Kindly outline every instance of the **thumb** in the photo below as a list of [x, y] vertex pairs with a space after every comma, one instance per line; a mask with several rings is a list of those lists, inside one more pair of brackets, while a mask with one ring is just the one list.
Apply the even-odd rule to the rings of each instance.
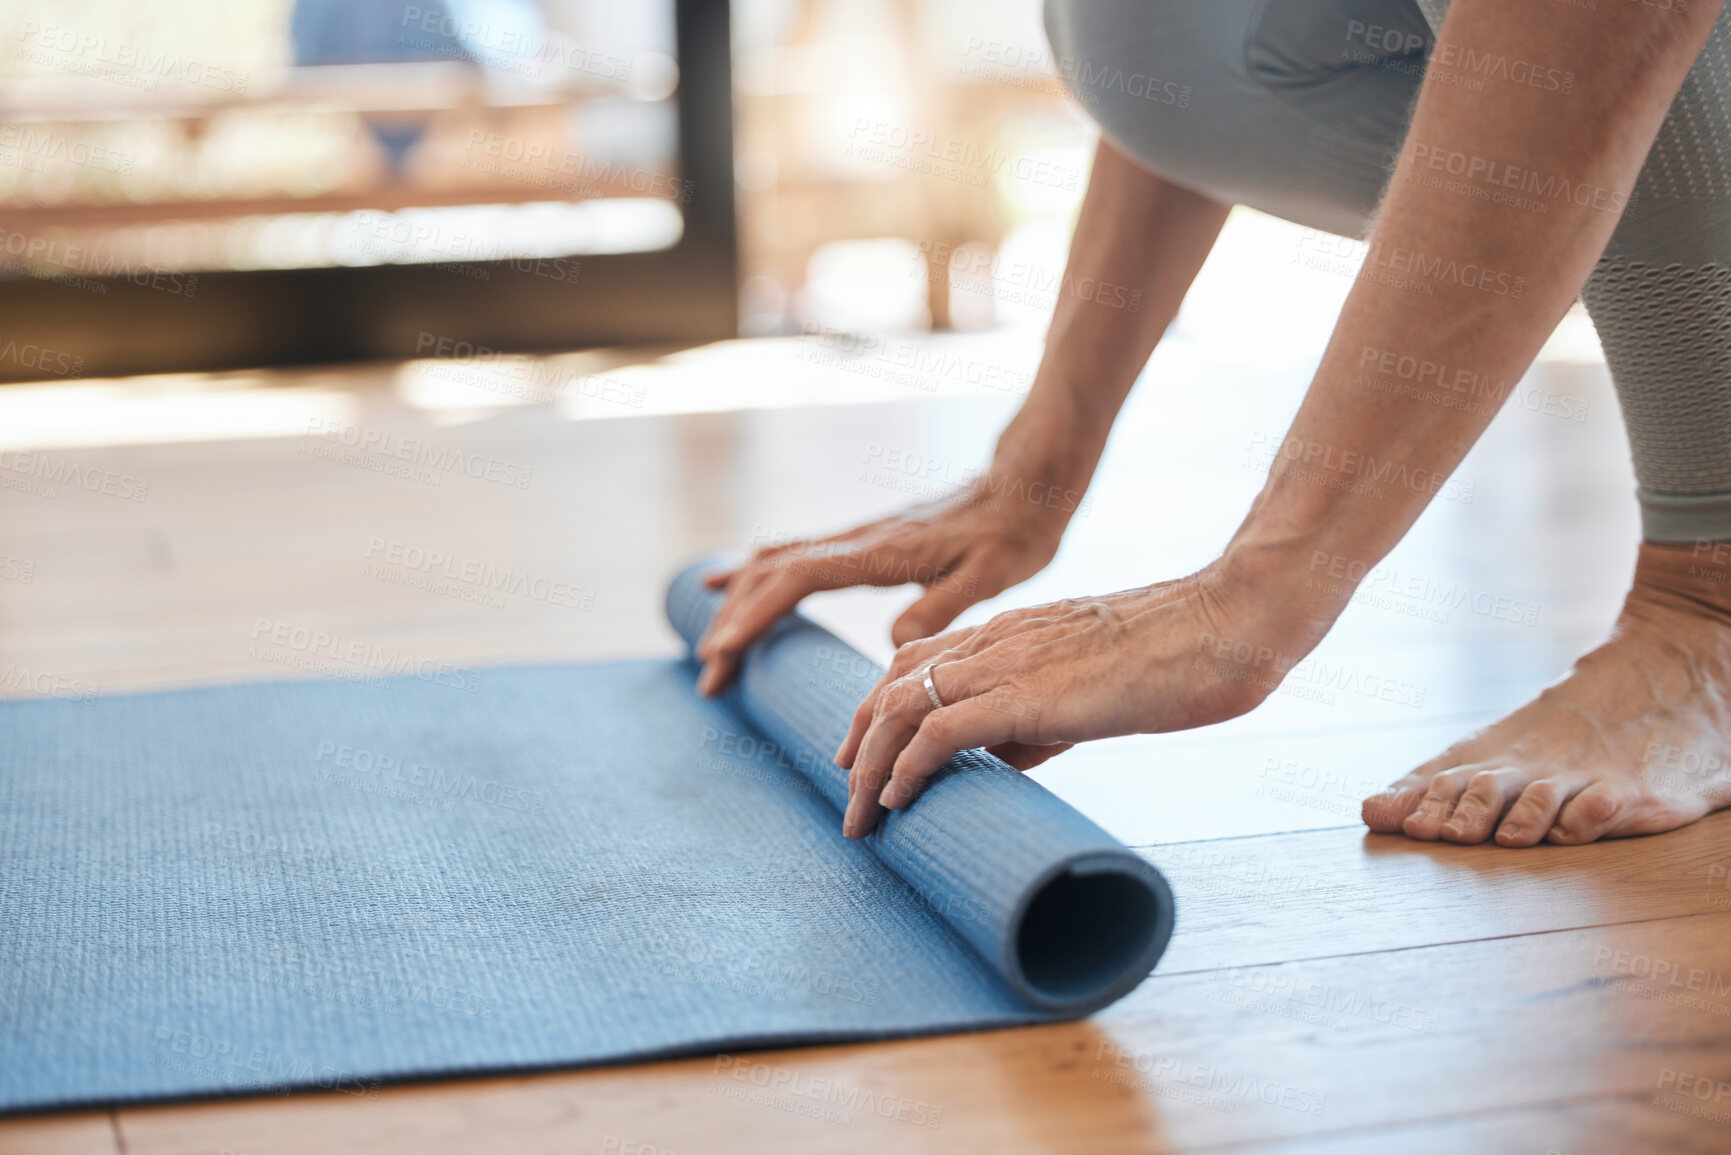
[[892, 642], [898, 647], [912, 641], [932, 636], [944, 630], [966, 609], [991, 594], [983, 589], [978, 579], [967, 573], [958, 571], [940, 579], [896, 620], [891, 631]]

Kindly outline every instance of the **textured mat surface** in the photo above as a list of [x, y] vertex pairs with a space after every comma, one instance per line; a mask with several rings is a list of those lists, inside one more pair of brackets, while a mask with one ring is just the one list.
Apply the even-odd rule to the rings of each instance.
[[[583, 1064], [776, 1043], [872, 1038], [1077, 1017], [1122, 996], [1151, 970], [1171, 930], [1172, 900], [1159, 873], [1040, 786], [981, 753], [955, 758], [923, 797], [862, 844], [839, 836], [846, 776], [828, 760], [878, 668], [813, 624], [792, 618], [748, 656], [739, 687], [724, 703], [698, 698], [689, 662], [659, 661], [490, 669], [459, 677], [279, 682], [69, 701], [0, 704], [0, 1110], [303, 1087], [368, 1094], [382, 1079]], [[716, 604], [687, 571], [669, 590], [669, 617], [689, 642]]]

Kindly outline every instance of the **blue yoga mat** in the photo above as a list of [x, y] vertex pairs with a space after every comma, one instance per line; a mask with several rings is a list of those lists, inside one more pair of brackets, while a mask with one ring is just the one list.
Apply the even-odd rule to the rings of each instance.
[[[486, 669], [462, 678], [282, 681], [160, 693], [0, 704], [0, 1111], [314, 1087], [370, 1095], [382, 1080], [614, 1062], [769, 1045], [871, 1039], [1066, 1019], [1088, 1014], [1128, 992], [1151, 971], [1172, 930], [1173, 900], [1159, 872], [1032, 780], [978, 751], [954, 758], [917, 802], [860, 843], [839, 835], [846, 776], [829, 759], [879, 669], [812, 622], [787, 619], [747, 655], [738, 686], [721, 702], [699, 698], [688, 659]], [[668, 616], [690, 643], [719, 603], [692, 568], [670, 586]]]

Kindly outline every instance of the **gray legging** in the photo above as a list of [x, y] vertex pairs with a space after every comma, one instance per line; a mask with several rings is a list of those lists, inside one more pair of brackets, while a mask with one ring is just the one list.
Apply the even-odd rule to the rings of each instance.
[[[1116, 146], [1155, 172], [1221, 201], [1245, 204], [1306, 226], [1362, 237], [1396, 162], [1447, 0], [1048, 0], [1044, 15], [1059, 74]], [[1629, 435], [1646, 539], [1662, 543], [1731, 539], [1731, 50], [1731, 13], [1727, 7], [1672, 104], [1617, 229], [1582, 294], [1609, 361]], [[1575, 79], [1563, 69], [1519, 62], [1466, 59], [1450, 44], [1439, 60], [1461, 84], [1524, 83], [1566, 92]]]

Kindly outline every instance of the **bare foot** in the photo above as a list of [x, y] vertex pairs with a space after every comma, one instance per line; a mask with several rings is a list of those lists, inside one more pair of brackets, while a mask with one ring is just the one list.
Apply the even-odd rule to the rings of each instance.
[[1642, 544], [1632, 587], [1610, 640], [1580, 659], [1568, 676], [1507, 717], [1459, 743], [1363, 803], [1362, 818], [1372, 830], [1423, 839], [1478, 844], [1493, 835], [1502, 846], [1527, 847], [1543, 841], [1576, 845], [1601, 838], [1651, 834], [1678, 828], [1731, 803], [1731, 544], [1673, 545]]

